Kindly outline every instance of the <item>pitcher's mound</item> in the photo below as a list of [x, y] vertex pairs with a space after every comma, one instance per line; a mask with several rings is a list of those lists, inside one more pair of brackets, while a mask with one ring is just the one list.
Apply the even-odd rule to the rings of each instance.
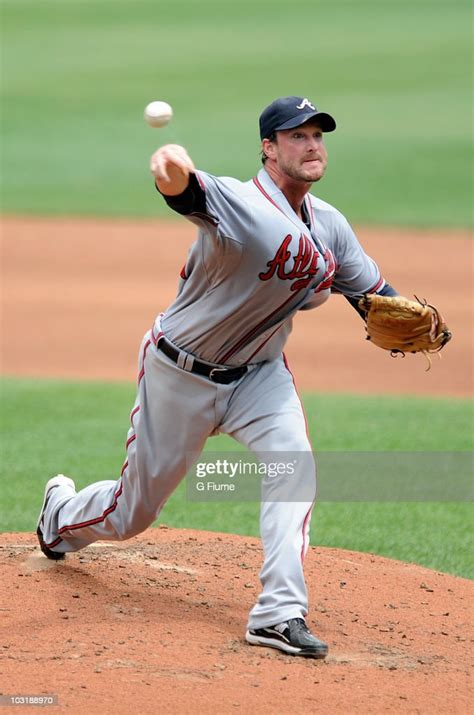
[[160, 527], [120, 545], [102, 542], [57, 562], [48, 561], [39, 551], [34, 537], [28, 534], [3, 534], [0, 539], [1, 683], [3, 695], [57, 695], [58, 711], [74, 713], [239, 713], [468, 713], [472, 704], [470, 672], [473, 639], [472, 618], [473, 582], [415, 566], [365, 554], [332, 549], [310, 548], [305, 567], [311, 602], [308, 624], [331, 648], [326, 662], [294, 658], [270, 649], [249, 646], [243, 641], [247, 614], [259, 592], [258, 572], [262, 558], [260, 541], [254, 538]]

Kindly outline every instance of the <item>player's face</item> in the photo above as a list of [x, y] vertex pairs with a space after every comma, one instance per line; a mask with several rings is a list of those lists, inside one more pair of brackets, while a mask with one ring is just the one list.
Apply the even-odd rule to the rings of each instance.
[[279, 171], [296, 181], [313, 182], [320, 180], [323, 176], [327, 165], [327, 153], [323, 139], [323, 134], [319, 126], [314, 123], [309, 123], [293, 129], [278, 131], [276, 141], [272, 145], [274, 152], [272, 156], [277, 164]]

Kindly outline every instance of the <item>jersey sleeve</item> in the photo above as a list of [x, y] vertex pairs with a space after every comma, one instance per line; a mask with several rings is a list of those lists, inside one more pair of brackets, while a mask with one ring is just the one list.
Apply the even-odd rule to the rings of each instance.
[[348, 296], [355, 296], [378, 291], [382, 288], [385, 282], [375, 261], [365, 253], [349, 223], [342, 215], [338, 213], [335, 228], [334, 250], [337, 266], [332, 288], [334, 292], [338, 292]]
[[[162, 195], [167, 204], [171, 209], [184, 216], [194, 213], [206, 213], [206, 203], [205, 194], [199, 183], [195, 174], [190, 174], [188, 186], [182, 194], [172, 196]], [[158, 186], [156, 187], [160, 194]]]
[[244, 242], [249, 233], [252, 220], [251, 212], [247, 203], [244, 199], [241, 181], [227, 177], [215, 177], [202, 171], [191, 174], [188, 188], [180, 196], [168, 197], [164, 196], [165, 200], [170, 207], [194, 223], [204, 232], [220, 239], [228, 238], [240, 243]]

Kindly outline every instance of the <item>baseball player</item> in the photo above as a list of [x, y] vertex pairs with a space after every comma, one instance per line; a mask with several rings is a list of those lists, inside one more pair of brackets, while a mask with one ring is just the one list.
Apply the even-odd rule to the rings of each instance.
[[295, 655], [324, 659], [329, 648], [307, 628], [308, 601], [303, 569], [316, 490], [315, 466], [303, 411], [292, 376], [282, 352], [297, 311], [319, 307], [335, 291], [344, 294], [355, 307], [362, 293], [397, 294], [383, 279], [375, 262], [365, 254], [347, 220], [333, 207], [309, 193], [312, 184], [323, 177], [328, 160], [323, 136], [337, 127], [332, 115], [321, 111], [307, 98], [291, 96], [277, 99], [259, 116], [263, 168], [247, 183], [197, 170], [186, 150], [180, 145], [165, 145], [152, 154], [151, 169], [157, 188], [169, 206], [197, 226], [198, 234], [181, 273], [177, 298], [145, 336], [140, 349], [138, 389], [127, 440], [127, 456], [119, 480], [97, 482], [76, 493], [73, 480], [60, 474], [47, 482], [37, 532], [41, 548], [48, 558], [58, 559], [99, 539], [127, 540], [150, 526], [189, 469], [187, 456], [200, 454], [209, 435], [226, 432], [258, 456], [279, 452], [309, 454], [296, 468], [295, 482], [303, 498], [274, 499], [275, 481], [263, 479], [260, 526], [265, 559], [260, 574], [262, 590], [249, 615], [246, 638], [253, 645], [270, 646]]

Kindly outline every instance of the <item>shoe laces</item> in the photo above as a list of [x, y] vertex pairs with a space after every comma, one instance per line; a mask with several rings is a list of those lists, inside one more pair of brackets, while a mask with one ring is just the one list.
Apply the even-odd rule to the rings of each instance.
[[293, 624], [291, 623], [295, 624], [296, 629], [302, 631], [309, 633], [310, 633], [309, 629], [306, 624], [305, 620], [302, 618], [295, 618], [287, 621], [288, 625]]

